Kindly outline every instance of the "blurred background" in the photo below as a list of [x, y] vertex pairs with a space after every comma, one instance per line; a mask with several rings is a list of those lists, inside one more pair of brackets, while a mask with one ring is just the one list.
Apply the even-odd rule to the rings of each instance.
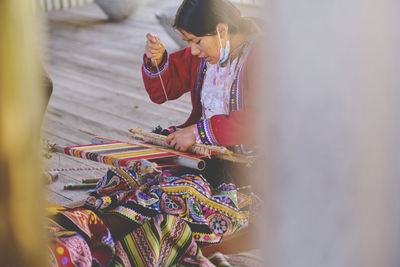
[[[262, 146], [262, 161], [257, 175], [264, 192], [263, 214], [259, 217], [263, 225], [254, 236], [263, 249], [267, 266], [398, 266], [400, 197], [398, 193], [400, 168], [399, 125], [400, 54], [399, 3], [395, 1], [343, 0], [331, 1], [279, 0], [251, 1], [234, 1], [246, 16], [256, 17], [262, 22], [266, 37], [264, 55], [260, 55], [263, 81], [259, 99], [262, 110], [259, 141]], [[168, 24], [180, 2], [173, 0], [121, 1], [121, 8], [109, 7], [109, 1], [72, 0], [68, 1], [26, 0], [22, 1], [2, 0], [0, 4], [0, 199], [0, 253], [3, 266], [43, 266], [47, 264], [44, 228], [46, 203], [50, 202], [65, 205], [85, 197], [83, 192], [63, 192], [63, 184], [81, 179], [75, 173], [60, 172], [57, 180], [47, 186], [42, 177], [43, 170], [60, 168], [93, 167], [98, 165], [58, 155], [43, 161], [39, 140], [46, 138], [61, 145], [89, 144], [94, 135], [128, 141], [127, 129], [140, 126], [147, 130], [159, 124], [166, 126], [184, 121], [190, 109], [189, 97], [159, 105], [151, 103], [144, 91], [140, 70], [147, 31], [157, 34], [170, 52], [184, 46]], [[79, 176], [95, 177], [103, 172], [90, 171]], [[49, 86], [43, 76], [52, 79], [52, 93], [49, 99]]]

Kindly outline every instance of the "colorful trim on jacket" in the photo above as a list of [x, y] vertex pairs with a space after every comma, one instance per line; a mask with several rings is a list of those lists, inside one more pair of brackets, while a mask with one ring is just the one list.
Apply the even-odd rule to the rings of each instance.
[[197, 123], [197, 127], [200, 138], [202, 143], [209, 145], [219, 145], [219, 144], [212, 131], [211, 122], [210, 124], [210, 119], [205, 119], [203, 120], [199, 120]]
[[200, 85], [204, 84], [203, 83], [203, 79], [207, 70], [206, 60], [202, 59], [199, 64], [197, 71], [198, 74], [197, 77], [194, 89], [194, 95], [197, 95]]
[[230, 110], [229, 112], [242, 109], [244, 100], [243, 97], [243, 88], [241, 87], [242, 81], [242, 71], [247, 60], [247, 58], [249, 54], [249, 47], [250, 47], [249, 43], [245, 43], [243, 46], [242, 51], [243, 56], [238, 63], [238, 70], [235, 75], [236, 76], [232, 84], [230, 98], [229, 104]]
[[151, 78], [155, 78], [164, 73], [168, 67], [168, 54], [166, 50], [161, 61], [161, 62], [158, 67], [159, 69], [159, 73], [156, 66], [152, 66], [150, 61], [151, 60], [147, 58], [145, 54], [143, 57], [143, 68], [146, 75]]

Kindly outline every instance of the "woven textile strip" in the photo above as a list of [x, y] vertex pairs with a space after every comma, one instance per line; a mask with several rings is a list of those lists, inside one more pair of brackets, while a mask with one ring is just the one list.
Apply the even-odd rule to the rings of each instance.
[[86, 4], [94, 2], [94, 0], [32, 0], [36, 2], [35, 4], [40, 6], [41, 9], [46, 12], [54, 10], [64, 9], [67, 8], [71, 8], [85, 5]]
[[[117, 142], [110, 142], [110, 143], [82, 145], [78, 146], [69, 146], [64, 149], [65, 154], [76, 157], [86, 159], [111, 165], [117, 167], [128, 167], [129, 162], [139, 161], [143, 159], [152, 161], [158, 159], [172, 157], [179, 155], [182, 156], [182, 153], [177, 154], [169, 150], [158, 149], [157, 146], [146, 145]], [[194, 157], [191, 154], [190, 157]]]
[[186, 258], [198, 257], [202, 254], [192, 236], [192, 233], [187, 223], [178, 217], [169, 215], [157, 215], [137, 229], [125, 236], [122, 240], [118, 241], [116, 246], [122, 248], [117, 250], [116, 266], [175, 266], [181, 263]]

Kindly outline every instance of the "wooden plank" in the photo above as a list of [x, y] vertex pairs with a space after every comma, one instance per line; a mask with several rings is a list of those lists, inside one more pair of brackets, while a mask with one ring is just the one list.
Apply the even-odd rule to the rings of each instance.
[[[170, 109], [174, 109], [180, 112], [188, 113], [191, 108], [190, 99], [190, 94], [187, 94], [177, 100], [174, 100], [160, 105], [152, 103], [145, 90], [141, 77], [136, 79], [132, 79], [130, 83], [126, 84], [118, 80], [118, 76], [113, 77], [111, 73], [109, 79], [104, 79], [105, 77], [101, 77], [101, 73], [91, 70], [91, 71], [97, 74], [86, 73], [90, 70], [84, 67], [78, 69], [76, 68], [66, 68], [62, 70], [53, 70], [50, 74], [54, 82], [55, 91], [54, 94], [58, 94], [58, 86], [67, 87], [62, 90], [72, 90], [78, 93], [88, 93], [96, 97], [118, 97], [122, 96], [128, 98], [134, 98], [152, 105], [158, 108], [162, 108], [166, 106]], [[107, 96], [101, 96], [104, 92]], [[59, 64], [64, 66], [65, 62]]]
[[[126, 95], [103, 90], [97, 86], [92, 88], [86, 87], [82, 87], [82, 84], [72, 79], [66, 79], [61, 77], [57, 80], [69, 85], [67, 86], [59, 86], [54, 94], [54, 98], [53, 99], [69, 101], [75, 101], [85, 103], [85, 105], [81, 104], [78, 106], [87, 106], [95, 111], [117, 114], [124, 120], [131, 120], [136, 121], [133, 119], [139, 115], [138, 121], [145, 120], [150, 116], [161, 121], [164, 119], [170, 124], [183, 122], [189, 115], [187, 104], [181, 106], [179, 101], [174, 101], [161, 105], [155, 104], [150, 101], [148, 97], [144, 98], [142, 94]], [[96, 89], [96, 93], [94, 96], [91, 89]], [[55, 105], [55, 101], [52, 100], [51, 106]], [[113, 102], [109, 100], [113, 98]]]
[[51, 202], [56, 203], [60, 205], [65, 206], [72, 202], [73, 200], [63, 195], [58, 192], [56, 192], [52, 190], [47, 189], [46, 192], [45, 197], [46, 195], [46, 200], [47, 200]]

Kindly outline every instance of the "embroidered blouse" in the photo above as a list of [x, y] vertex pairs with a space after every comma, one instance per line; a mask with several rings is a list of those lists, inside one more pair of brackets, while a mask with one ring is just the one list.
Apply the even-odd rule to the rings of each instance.
[[203, 109], [202, 119], [206, 119], [210, 118], [215, 115], [222, 114], [229, 115], [229, 105], [230, 93], [234, 77], [235, 66], [237, 65], [237, 59], [236, 57], [232, 63], [229, 61], [227, 65], [223, 67], [218, 64], [211, 64], [207, 63], [207, 71], [205, 74], [204, 80], [201, 92], [201, 98], [200, 98]]

